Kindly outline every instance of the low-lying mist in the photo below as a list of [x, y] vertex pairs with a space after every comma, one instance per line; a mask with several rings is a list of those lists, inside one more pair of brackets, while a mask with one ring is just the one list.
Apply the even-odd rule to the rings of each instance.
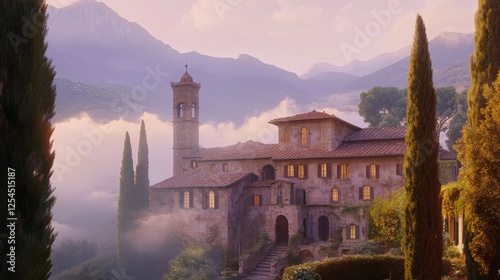
[[[98, 123], [84, 115], [63, 122], [55, 123], [55, 130], [53, 134], [53, 148], [56, 153], [52, 182], [57, 200], [53, 210], [53, 224], [58, 234], [55, 245], [67, 239], [87, 239], [98, 243], [100, 250], [113, 250], [115, 243], [116, 215], [119, 190], [119, 183], [124, 137], [126, 130], [130, 134], [134, 159], [134, 168], [137, 161], [137, 152], [140, 124], [140, 120], [133, 122], [117, 120], [104, 124]], [[267, 143], [277, 143], [277, 128], [267, 122], [272, 119], [315, 110], [328, 112], [359, 126], [364, 126], [361, 117], [353, 110], [342, 112], [332, 108], [312, 108], [296, 105], [292, 99], [285, 99], [273, 109], [258, 115], [250, 117], [239, 127], [230, 121], [215, 123], [201, 123], [200, 128], [200, 145], [204, 147], [224, 146], [251, 140]], [[145, 120], [149, 150], [149, 171], [150, 185], [172, 176], [172, 123], [161, 121], [156, 115], [145, 113], [141, 118]], [[152, 248], [161, 241], [154, 238], [168, 232], [169, 216], [156, 216], [152, 213], [143, 222], [139, 223], [137, 241], [139, 247], [145, 250]]]

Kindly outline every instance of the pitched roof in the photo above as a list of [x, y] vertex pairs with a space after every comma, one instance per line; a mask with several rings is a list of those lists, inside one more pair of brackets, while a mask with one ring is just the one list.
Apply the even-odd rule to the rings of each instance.
[[217, 173], [197, 170], [193, 171], [184, 172], [178, 175], [171, 177], [152, 186], [150, 188], [154, 189], [169, 188], [197, 187], [226, 187], [231, 185], [249, 176], [254, 175], [252, 172], [238, 173]]
[[330, 119], [338, 121], [352, 127], [356, 129], [360, 129], [360, 128], [346, 121], [339, 118], [332, 114], [332, 115], [329, 114], [323, 111], [324, 112], [319, 112], [315, 110], [313, 110], [313, 111], [305, 113], [295, 115], [287, 117], [273, 119], [273, 120], [269, 121], [269, 123], [277, 125], [278, 124], [284, 122], [305, 121], [309, 120], [313, 120]]
[[305, 113], [295, 115], [291, 116], [273, 119], [274, 120], [269, 121], [269, 123], [273, 123], [272, 124], [281, 122], [298, 121], [306, 120], [323, 119], [331, 119], [333, 115], [330, 115], [325, 112], [318, 112], [314, 110], [313, 111]]
[[280, 181], [283, 182], [292, 183], [294, 182], [283, 180], [261, 180], [263, 181], [258, 181], [252, 182], [246, 185], [245, 187], [269, 187], [276, 182]]
[[457, 154], [456, 152], [452, 150], [453, 151], [449, 151], [442, 149], [440, 149], [439, 152], [439, 159], [442, 160], [456, 160], [457, 158]]
[[406, 145], [404, 140], [390, 140], [382, 141], [365, 141], [349, 142], [343, 143], [330, 154], [332, 158], [371, 157], [391, 156], [395, 156], [404, 155], [406, 149]]
[[405, 139], [406, 129], [405, 127], [387, 127], [383, 128], [365, 128], [361, 130], [355, 132], [348, 135], [342, 140], [343, 142], [352, 141], [357, 141], [378, 140], [401, 139]]
[[271, 158], [278, 147], [279, 149], [279, 144], [265, 144], [251, 140], [245, 142], [223, 147], [206, 148], [202, 148], [197, 152], [192, 155], [193, 158], [200, 158], [199, 161], [210, 160], [233, 160], [250, 159], [267, 158]]

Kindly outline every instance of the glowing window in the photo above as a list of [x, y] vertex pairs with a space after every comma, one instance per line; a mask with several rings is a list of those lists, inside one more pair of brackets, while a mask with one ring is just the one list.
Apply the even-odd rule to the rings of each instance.
[[365, 200], [371, 200], [371, 187], [369, 186], [364, 186], [362, 190], [362, 199]]
[[283, 140], [284, 143], [289, 143], [289, 134], [287, 130], [285, 130]]
[[331, 193], [331, 197], [333, 202], [338, 202], [339, 200], [339, 190], [337, 188], [333, 188]]
[[223, 172], [228, 172], [229, 171], [229, 167], [228, 164], [223, 164], [222, 167]]
[[340, 173], [339, 178], [342, 179], [347, 179], [349, 178], [348, 169], [348, 165], [346, 164], [341, 164], [339, 169]]
[[214, 191], [209, 191], [208, 196], [208, 207], [212, 209], [215, 209], [215, 195]]
[[349, 239], [357, 239], [357, 229], [356, 225], [352, 224], [351, 224], [349, 228]]
[[301, 133], [301, 143], [302, 145], [306, 145], [307, 143], [307, 128], [303, 127], [302, 126]]
[[185, 191], [184, 193], [183, 204], [183, 208], [190, 208], [190, 195], [189, 191]]
[[328, 172], [328, 168], [327, 163], [324, 163], [320, 165], [320, 177], [323, 178], [327, 178]]
[[294, 177], [295, 175], [295, 166], [293, 165], [288, 165], [288, 177]]
[[298, 178], [302, 179], [306, 178], [305, 170], [305, 166], [303, 165], [298, 165], [297, 176]]

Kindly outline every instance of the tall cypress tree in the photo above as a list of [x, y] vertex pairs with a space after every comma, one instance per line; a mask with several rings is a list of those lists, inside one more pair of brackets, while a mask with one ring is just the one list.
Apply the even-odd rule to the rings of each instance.
[[126, 260], [128, 253], [128, 245], [125, 239], [125, 234], [130, 228], [133, 218], [133, 211], [132, 206], [134, 202], [133, 192], [134, 194], [134, 175], [132, 153], [130, 138], [128, 132], [126, 132], [125, 136], [120, 178], [120, 188], [118, 205], [117, 224], [117, 260], [120, 265], [123, 265]]
[[49, 279], [52, 264], [50, 260], [51, 249], [55, 236], [51, 223], [52, 217], [52, 209], [55, 199], [50, 181], [55, 154], [52, 150], [51, 136], [53, 131], [51, 120], [54, 115], [54, 106], [56, 91], [53, 82], [55, 72], [45, 54], [47, 46], [45, 40], [47, 29], [46, 5], [43, 0], [10, 1], [1, 0], [0, 5], [1, 22], [0, 27], [0, 194], [0, 219], [2, 224], [0, 234], [9, 238], [0, 238], [0, 279]]
[[[497, 207], [498, 201], [493, 202], [495, 185], [488, 184], [496, 175], [487, 164], [491, 156], [481, 152], [484, 140], [498, 135], [492, 135], [492, 130], [486, 130], [482, 129], [487, 106], [491, 97], [500, 93], [491, 89], [500, 69], [500, 2], [493, 0], [479, 0], [475, 20], [475, 48], [474, 53], [470, 60], [471, 84], [468, 94], [468, 110], [467, 114], [468, 120], [464, 129], [462, 141], [458, 148], [459, 152], [459, 158], [464, 167], [460, 174], [466, 178], [467, 183], [465, 193], [467, 202], [465, 212], [466, 229], [464, 244], [464, 251], [467, 263], [467, 279], [496, 279], [500, 263], [500, 252], [492, 252], [488, 249], [500, 247], [500, 241], [498, 221], [492, 221], [492, 213]], [[490, 148], [490, 154], [499, 149], [499, 145]], [[488, 96], [487, 91], [493, 92]], [[491, 106], [498, 106], [498, 104], [491, 104]], [[493, 223], [484, 223], [489, 220]], [[490, 201], [490, 206], [485, 202]]]
[[405, 280], [415, 279], [424, 280], [441, 279], [442, 271], [442, 226], [440, 192], [440, 184], [438, 174], [438, 144], [435, 133], [436, 127], [435, 118], [436, 94], [433, 86], [432, 69], [425, 26], [420, 14], [417, 18], [408, 76], [408, 99], [407, 120], [408, 124], [406, 139], [407, 150], [404, 157], [406, 202], [405, 209], [404, 239], [405, 269]]
[[138, 197], [137, 196], [138, 204], [138, 210], [141, 211], [149, 209], [149, 177], [148, 173], [149, 165], [148, 153], [149, 153], [146, 133], [145, 124], [143, 120], [141, 122], [139, 142], [138, 153], [138, 160], [136, 168], [135, 179], [135, 184]]

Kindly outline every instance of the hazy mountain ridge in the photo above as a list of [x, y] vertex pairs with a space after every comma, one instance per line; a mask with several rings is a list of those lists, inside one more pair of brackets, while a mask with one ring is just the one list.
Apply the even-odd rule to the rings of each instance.
[[[47, 53], [55, 65], [58, 78], [71, 80], [76, 83], [87, 84], [89, 88], [106, 90], [120, 100], [101, 97], [98, 102], [91, 100], [89, 94], [80, 96], [67, 85], [58, 86], [64, 80], [58, 80], [57, 119], [61, 120], [73, 115], [90, 110], [91, 115], [103, 120], [134, 116], [145, 110], [156, 114], [165, 119], [171, 119], [172, 110], [170, 81], [178, 81], [184, 70], [186, 55], [189, 63], [189, 72], [202, 86], [200, 97], [203, 108], [201, 118], [205, 121], [223, 121], [232, 120], [240, 123], [246, 118], [274, 107], [282, 100], [289, 96], [302, 106], [321, 103], [327, 106], [337, 106], [338, 102], [331, 102], [333, 95], [350, 92], [349, 105], [356, 105], [361, 92], [375, 86], [406, 86], [408, 63], [407, 57], [365, 76], [350, 74], [345, 66], [341, 71], [323, 71], [306, 79], [300, 78], [296, 74], [265, 63], [245, 53], [236, 58], [217, 58], [194, 52], [182, 54], [149, 34], [144, 28], [123, 18], [104, 4], [91, 0], [81, 0], [60, 10], [50, 6], [48, 42], [49, 46]], [[465, 87], [469, 84], [468, 60], [473, 48], [471, 34], [444, 33], [433, 40], [430, 45], [436, 85], [451, 85]], [[352, 72], [361, 67], [369, 70], [368, 64], [381, 66], [399, 58], [408, 47], [393, 53], [382, 54], [369, 61], [354, 61], [349, 64]], [[142, 89], [144, 98], [134, 98]], [[79, 104], [71, 107], [65, 107], [68, 103]]]

